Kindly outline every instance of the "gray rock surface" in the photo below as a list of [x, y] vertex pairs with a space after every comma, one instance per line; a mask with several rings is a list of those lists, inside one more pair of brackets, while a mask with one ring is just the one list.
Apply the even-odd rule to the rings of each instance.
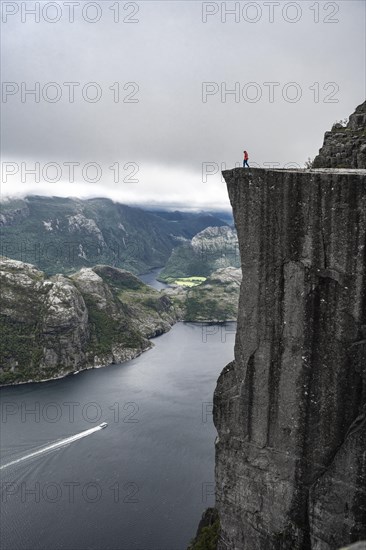
[[192, 238], [191, 243], [193, 249], [196, 254], [201, 256], [203, 260], [212, 264], [212, 270], [233, 266], [239, 267], [238, 241], [236, 231], [230, 227], [222, 226], [224, 227], [209, 227], [200, 232]]
[[357, 107], [354, 113], [350, 116], [348, 124], [344, 126], [340, 123], [334, 124], [332, 130], [325, 133], [323, 146], [319, 151], [319, 155], [314, 159], [313, 168], [355, 168], [362, 169], [366, 168], [366, 101]]
[[214, 398], [214, 420], [218, 433], [216, 445], [216, 477], [217, 505], [221, 527], [219, 550], [331, 550], [366, 538], [366, 230], [366, 172], [357, 170], [293, 171], [238, 168], [224, 172], [238, 234], [243, 278], [241, 286], [234, 361], [221, 372]]
[[2, 338], [0, 349], [0, 384], [45, 380], [58, 377], [87, 368], [117, 363], [133, 358], [152, 346], [149, 338], [168, 331], [178, 318], [170, 298], [144, 284], [136, 277], [127, 271], [107, 266], [96, 266], [92, 268], [83, 268], [72, 276], [56, 275], [50, 278], [30, 264], [1, 257], [0, 262], [1, 306], [0, 323]]

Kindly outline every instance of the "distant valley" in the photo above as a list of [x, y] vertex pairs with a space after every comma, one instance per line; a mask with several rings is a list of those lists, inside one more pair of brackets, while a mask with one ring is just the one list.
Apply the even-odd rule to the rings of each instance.
[[[150, 339], [169, 330], [176, 321], [205, 322], [224, 322], [236, 319], [241, 275], [236, 231], [218, 213], [152, 212], [115, 203], [106, 199], [86, 200], [38, 197], [29, 197], [24, 200], [3, 202], [1, 213], [2, 256], [0, 261], [1, 305], [0, 325], [4, 336], [0, 349], [0, 384], [50, 379], [87, 368], [121, 362], [136, 356], [153, 345]], [[164, 290], [158, 291], [143, 283], [136, 275], [164, 265], [158, 279], [170, 284]]]
[[206, 213], [149, 211], [117, 203], [105, 198], [83, 200], [72, 198], [30, 196], [24, 199], [3, 201], [0, 209], [1, 255], [36, 265], [40, 269], [50, 275], [58, 273], [71, 273], [83, 267], [91, 267], [97, 264], [104, 264], [122, 268], [137, 274], [165, 265], [175, 247], [190, 240], [198, 233], [208, 227], [220, 227], [227, 226], [228, 213], [216, 214]]

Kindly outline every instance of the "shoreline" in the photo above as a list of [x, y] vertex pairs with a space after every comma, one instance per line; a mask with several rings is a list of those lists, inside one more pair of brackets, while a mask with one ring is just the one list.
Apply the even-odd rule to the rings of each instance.
[[[224, 321], [220, 320], [203, 320], [191, 321], [182, 319], [176, 321], [170, 328], [169, 330], [157, 335], [153, 335], [148, 338], [150, 345], [144, 349], [138, 350], [129, 357], [116, 361], [82, 367], [75, 371], [60, 372], [58, 375], [38, 380], [36, 379], [32, 379], [12, 382], [5, 384], [0, 384], [0, 389], [2, 388], [11, 387], [28, 384], [38, 384], [55, 380], [60, 380], [69, 376], [76, 375], [84, 371], [97, 369], [106, 368], [112, 365], [123, 364], [136, 358], [153, 348], [154, 344], [151, 340], [165, 334], [170, 331], [172, 327], [181, 322], [191, 324], [199, 324], [211, 326], [216, 325], [224, 325], [227, 323], [236, 323], [238, 319], [229, 319]], [[125, 348], [129, 350], [134, 348]]]
[[38, 384], [52, 381], [56, 380], [60, 380], [69, 376], [76, 375], [82, 372], [89, 370], [94, 370], [108, 367], [113, 365], [122, 364], [126, 362], [134, 359], [138, 357], [143, 353], [150, 350], [155, 344], [151, 343], [152, 345], [142, 350], [140, 350], [136, 353], [117, 362], [109, 362], [104, 364], [90, 365], [82, 367], [75, 371], [69, 371], [61, 373], [58, 375], [49, 378], [39, 379], [41, 380], [35, 379], [25, 380], [13, 382], [6, 384], [0, 384], [0, 389], [2, 388], [28, 384]]

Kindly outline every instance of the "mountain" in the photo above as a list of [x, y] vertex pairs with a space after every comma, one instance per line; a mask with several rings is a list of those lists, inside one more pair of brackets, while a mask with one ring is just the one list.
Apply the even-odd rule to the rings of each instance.
[[[218, 219], [224, 222], [229, 225], [233, 225], [234, 223], [233, 215], [231, 211], [210, 211], [209, 215], [214, 218]], [[153, 212], [164, 218], [169, 219], [176, 219], [176, 217], [180, 216], [184, 213], [179, 211], [165, 211], [157, 209], [158, 210], [150, 210], [146, 206], [146, 210]], [[188, 219], [193, 219], [191, 218], [198, 215], [194, 212], [184, 212], [185, 218]], [[207, 215], [207, 212], [202, 211], [198, 213], [201, 215]]]
[[1, 255], [21, 261], [33, 264], [50, 275], [58, 273], [68, 274], [83, 267], [91, 267], [97, 264], [106, 264], [123, 268], [136, 274], [148, 271], [153, 268], [165, 265], [174, 247], [179, 243], [191, 238], [197, 233], [209, 226], [225, 226], [226, 222], [207, 212], [194, 213], [186, 212], [151, 212], [117, 203], [108, 199], [100, 198], [85, 200], [70, 198], [29, 196], [23, 200], [10, 200], [2, 202], [0, 212], [1, 246]]
[[168, 331], [178, 318], [171, 299], [143, 283], [129, 272], [109, 266], [96, 266], [92, 268], [83, 268], [70, 277], [60, 274], [49, 277], [32, 265], [10, 259], [0, 258], [1, 309], [0, 324], [2, 337], [0, 345], [0, 383], [28, 382], [54, 378], [86, 368], [121, 362], [134, 357], [153, 345], [148, 339]]
[[181, 318], [188, 322], [218, 322], [235, 321], [237, 317], [240, 284], [242, 276], [241, 270], [233, 267], [227, 267], [218, 269], [214, 272], [200, 284], [196, 286], [185, 288], [178, 285], [173, 285], [164, 291], [171, 299]]
[[2, 338], [0, 344], [0, 384], [36, 381], [57, 378], [82, 369], [122, 362], [138, 355], [153, 346], [149, 339], [165, 332], [178, 320], [195, 321], [218, 321], [235, 320], [237, 312], [241, 274], [240, 269], [230, 268], [219, 269], [201, 285], [190, 289], [178, 286], [158, 291], [143, 283], [134, 275], [118, 268], [102, 265], [82, 269], [69, 276], [59, 274], [48, 276], [33, 265], [2, 257], [0, 261], [0, 284], [1, 288], [0, 327]]
[[170, 282], [177, 278], [196, 276], [201, 276], [205, 277], [210, 275], [219, 268], [230, 267], [240, 267], [240, 261], [237, 234], [235, 229], [228, 226], [222, 226], [220, 227], [208, 227], [196, 234], [191, 240], [187, 240], [174, 248], [169, 258], [165, 267], [159, 275], [159, 280]]

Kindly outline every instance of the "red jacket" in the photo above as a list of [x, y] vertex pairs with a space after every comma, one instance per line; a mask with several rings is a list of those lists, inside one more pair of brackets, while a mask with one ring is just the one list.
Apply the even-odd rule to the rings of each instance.
[[244, 155], [244, 160], [248, 160], [249, 156], [248, 158], [248, 154], [245, 150]]

